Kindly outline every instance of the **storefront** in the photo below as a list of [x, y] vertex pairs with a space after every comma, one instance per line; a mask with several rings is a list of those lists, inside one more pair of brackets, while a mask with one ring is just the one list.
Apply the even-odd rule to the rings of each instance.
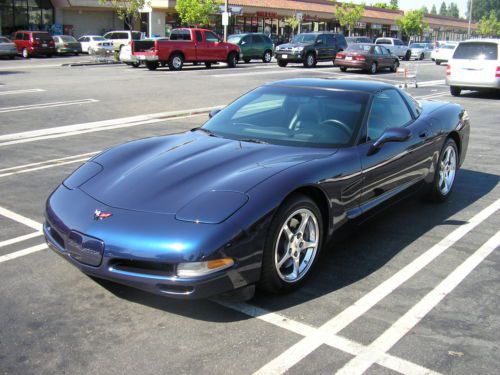
[[0, 25], [1, 35], [8, 35], [17, 30], [49, 30], [54, 23], [54, 9], [50, 0], [0, 0]]

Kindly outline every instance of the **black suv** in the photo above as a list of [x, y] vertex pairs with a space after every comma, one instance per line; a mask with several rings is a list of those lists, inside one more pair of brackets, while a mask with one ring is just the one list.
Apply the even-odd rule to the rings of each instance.
[[291, 43], [283, 44], [275, 48], [275, 56], [280, 67], [285, 67], [289, 63], [303, 63], [305, 67], [314, 67], [318, 61], [333, 61], [337, 53], [347, 48], [347, 43], [343, 34], [333, 33], [303, 33], [295, 36]]

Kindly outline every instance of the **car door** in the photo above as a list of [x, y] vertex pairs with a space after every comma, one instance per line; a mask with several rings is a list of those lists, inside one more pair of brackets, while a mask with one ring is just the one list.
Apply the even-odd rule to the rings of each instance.
[[382, 50], [381, 46], [375, 46], [373, 50], [373, 58], [377, 64], [377, 65], [379, 68], [383, 68], [384, 66], [384, 59]]
[[318, 60], [323, 60], [327, 58], [327, 54], [326, 41], [325, 35], [318, 35], [315, 42], [315, 48], [317, 55]]
[[382, 51], [383, 61], [384, 67], [392, 67], [394, 63], [394, 58], [386, 48], [382, 46], [378, 46], [381, 50]]
[[[374, 95], [362, 138], [358, 148], [361, 161], [363, 177], [363, 190], [360, 202], [362, 207], [369, 208], [381, 202], [423, 178], [429, 173], [432, 161], [431, 140], [435, 139], [430, 134], [430, 124], [416, 116], [407, 102], [397, 89], [386, 89]], [[379, 148], [374, 149], [374, 144], [388, 128], [407, 128], [411, 134], [409, 138], [403, 141], [385, 143]]]
[[336, 38], [333, 34], [325, 34], [326, 45], [327, 51], [327, 58], [330, 60], [334, 60], [337, 52], [339, 49]]
[[219, 47], [220, 41], [219, 37], [211, 31], [205, 31], [205, 41], [207, 49], [207, 55], [211, 61], [222, 61], [226, 60], [226, 56], [227, 52], [225, 49]]
[[88, 37], [81, 37], [77, 40], [80, 42], [81, 46], [82, 52], [88, 52]]
[[252, 41], [251, 56], [254, 58], [260, 58], [263, 56], [264, 50], [263, 52], [264, 46], [264, 42], [263, 38], [259, 35], [252, 35]]

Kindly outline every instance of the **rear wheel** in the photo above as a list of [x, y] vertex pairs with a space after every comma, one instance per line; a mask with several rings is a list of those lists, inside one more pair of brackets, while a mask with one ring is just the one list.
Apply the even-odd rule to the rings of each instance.
[[445, 201], [449, 196], [453, 188], [459, 160], [457, 145], [453, 139], [449, 138], [445, 142], [440, 154], [436, 168], [435, 175], [429, 191], [428, 196], [432, 201], [439, 202]]
[[342, 66], [341, 68], [340, 66], [340, 69], [342, 72], [346, 72], [347, 71], [347, 67]]
[[316, 65], [317, 61], [316, 60], [316, 56], [313, 54], [315, 53], [310, 53], [306, 55], [303, 65], [307, 68], [310, 68]]
[[209, 69], [212, 67], [212, 63], [210, 62], [205, 62], [205, 66], [208, 70]]
[[321, 213], [317, 205], [308, 196], [298, 195], [286, 201], [280, 208], [273, 219], [268, 232], [263, 255], [261, 280], [258, 284], [261, 288], [274, 293], [290, 291], [300, 286], [309, 275], [319, 255], [322, 244], [323, 226]]
[[419, 60], [423, 60], [424, 58], [424, 54], [423, 53], [419, 56]]
[[369, 70], [370, 74], [376, 74], [377, 72], [377, 64], [374, 62], [372, 62], [372, 63]]
[[272, 52], [268, 50], [267, 52], [266, 50], [263, 56], [262, 61], [265, 63], [270, 63], [272, 59]]
[[278, 66], [282, 67], [286, 67], [288, 64], [288, 62], [283, 60], [277, 60], [277, 62]]
[[441, 61], [439, 60], [435, 60], [436, 65], [440, 65], [441, 63]]
[[182, 69], [184, 62], [183, 56], [181, 54], [175, 53], [170, 58], [168, 62], [169, 69], [174, 71], [178, 71], [182, 70]]
[[235, 52], [230, 52], [227, 58], [227, 61], [228, 67], [233, 68], [235, 68], [237, 64], [237, 55]]
[[461, 92], [461, 87], [455, 86], [450, 86], [450, 92], [452, 96], [460, 96]]
[[154, 61], [146, 61], [146, 66], [149, 70], [153, 71], [157, 69], [159, 65], [158, 62]]
[[391, 68], [390, 67], [391, 72], [392, 72], [396, 73], [398, 70], [399, 65], [399, 61], [397, 60], [395, 60]]
[[411, 51], [408, 50], [406, 53], [405, 58], [403, 58], [407, 61], [409, 61], [411, 58]]
[[26, 59], [30, 57], [30, 56], [27, 49], [25, 47], [22, 51], [22, 54], [23, 58], [27, 58]]

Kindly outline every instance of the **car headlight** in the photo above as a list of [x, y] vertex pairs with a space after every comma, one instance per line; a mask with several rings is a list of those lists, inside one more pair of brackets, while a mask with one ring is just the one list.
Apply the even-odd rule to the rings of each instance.
[[203, 276], [208, 275], [212, 273], [226, 269], [234, 265], [234, 260], [230, 258], [221, 258], [221, 259], [199, 262], [192, 262], [182, 263], [178, 264], [177, 269], [177, 276], [180, 278], [186, 278]]
[[296, 47], [292, 50], [299, 52], [303, 51], [304, 47]]

